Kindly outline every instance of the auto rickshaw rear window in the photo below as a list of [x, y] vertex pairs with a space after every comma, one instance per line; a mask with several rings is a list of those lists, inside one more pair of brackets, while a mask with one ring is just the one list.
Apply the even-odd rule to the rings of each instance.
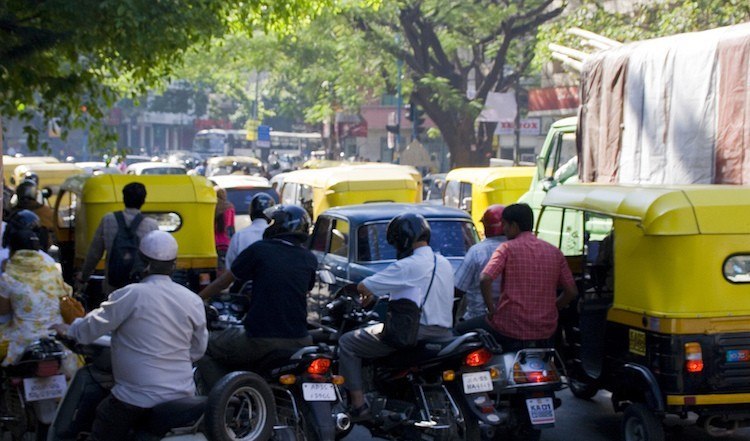
[[144, 215], [153, 219], [157, 221], [160, 230], [172, 233], [177, 231], [181, 228], [182, 224], [182, 220], [181, 216], [177, 213], [173, 212], [144, 212]]
[[733, 283], [750, 283], [750, 254], [745, 254], [743, 255], [735, 255], [731, 256], [724, 262], [723, 269], [724, 278]]

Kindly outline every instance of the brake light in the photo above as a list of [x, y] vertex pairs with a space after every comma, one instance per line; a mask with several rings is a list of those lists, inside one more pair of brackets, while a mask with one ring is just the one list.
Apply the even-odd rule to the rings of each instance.
[[556, 369], [553, 368], [548, 370], [536, 371], [524, 371], [518, 362], [514, 366], [513, 377], [516, 384], [538, 383], [555, 382], [560, 381], [560, 377]]
[[466, 356], [465, 360], [465, 364], [472, 367], [475, 367], [483, 365], [490, 361], [492, 355], [486, 348], [481, 348], [470, 353]]
[[39, 377], [47, 377], [59, 374], [59, 369], [60, 363], [56, 360], [46, 360], [37, 362], [35, 375]]
[[321, 375], [327, 373], [329, 369], [331, 364], [331, 360], [327, 358], [317, 358], [312, 361], [307, 369], [308, 374]]
[[689, 343], [685, 343], [684, 347], [685, 351], [685, 366], [687, 371], [691, 373], [697, 373], [702, 372], [704, 365], [702, 358], [702, 349], [699, 343], [695, 342], [691, 342]]

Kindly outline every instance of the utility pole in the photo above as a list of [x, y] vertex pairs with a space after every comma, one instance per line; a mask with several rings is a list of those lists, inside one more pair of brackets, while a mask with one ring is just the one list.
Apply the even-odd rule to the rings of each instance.
[[515, 136], [515, 141], [513, 151], [513, 165], [518, 166], [520, 162], [520, 112], [519, 99], [520, 79], [520, 75], [516, 80], [514, 89], [516, 105], [517, 106], [515, 119], [514, 124], [515, 128], [514, 132]]
[[[403, 105], [402, 88], [402, 69], [403, 61], [400, 59], [398, 59], [397, 64], [397, 98], [396, 121], [396, 125], [399, 130], [395, 134], [395, 151], [398, 152], [400, 151], [401, 141], [401, 136], [400, 132], [401, 124], [401, 114]], [[397, 44], [400, 40], [398, 35], [396, 36]]]

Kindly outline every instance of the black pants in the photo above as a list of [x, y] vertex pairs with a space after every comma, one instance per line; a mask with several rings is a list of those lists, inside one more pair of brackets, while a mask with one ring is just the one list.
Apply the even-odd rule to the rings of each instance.
[[481, 316], [475, 318], [459, 322], [456, 326], [454, 331], [456, 335], [461, 335], [476, 329], [481, 329], [489, 332], [502, 347], [502, 352], [514, 352], [521, 349], [532, 348], [554, 348], [554, 336], [547, 339], [535, 340], [519, 340], [504, 335], [496, 331], [487, 321], [485, 316]]
[[101, 402], [97, 408], [96, 416], [89, 441], [127, 441], [133, 439], [131, 430], [140, 426], [151, 409], [138, 407], [122, 402], [110, 394], [110, 395]]

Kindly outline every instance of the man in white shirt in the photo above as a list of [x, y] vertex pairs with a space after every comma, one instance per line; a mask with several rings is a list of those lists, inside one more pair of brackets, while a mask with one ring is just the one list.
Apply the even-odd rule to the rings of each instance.
[[[451, 336], [454, 283], [453, 270], [447, 259], [433, 252], [429, 245], [431, 228], [422, 215], [407, 213], [394, 218], [388, 225], [387, 236], [388, 243], [396, 247], [398, 260], [382, 271], [363, 280], [357, 287], [364, 306], [373, 301], [375, 296], [390, 294], [390, 300], [409, 299], [422, 307], [418, 339], [446, 338]], [[349, 393], [352, 418], [356, 420], [366, 419], [369, 415], [369, 410], [364, 398], [361, 367], [363, 358], [378, 358], [386, 356], [397, 350], [383, 341], [383, 323], [345, 333], [339, 340], [339, 352], [340, 372], [346, 379], [346, 387]]]
[[168, 233], [156, 230], [145, 235], [139, 245], [141, 257], [146, 265], [145, 276], [140, 283], [130, 284], [111, 293], [108, 299], [82, 319], [77, 319], [70, 327], [60, 324], [52, 326], [60, 334], [68, 336], [83, 344], [88, 344], [110, 331], [113, 372], [115, 383], [110, 396], [100, 403], [89, 441], [115, 441], [131, 439], [130, 430], [137, 427], [152, 407], [162, 403], [195, 395], [192, 363], [202, 357], [206, 349], [208, 338], [204, 305], [196, 294], [184, 287], [171, 281], [169, 276], [174, 271], [177, 254], [177, 241]]
[[252, 222], [249, 226], [241, 230], [233, 235], [225, 257], [226, 267], [230, 268], [236, 257], [249, 246], [263, 238], [263, 233], [268, 225], [268, 221], [263, 214], [264, 210], [274, 205], [275, 201], [271, 196], [265, 193], [257, 193], [251, 200], [249, 206], [249, 214]]

